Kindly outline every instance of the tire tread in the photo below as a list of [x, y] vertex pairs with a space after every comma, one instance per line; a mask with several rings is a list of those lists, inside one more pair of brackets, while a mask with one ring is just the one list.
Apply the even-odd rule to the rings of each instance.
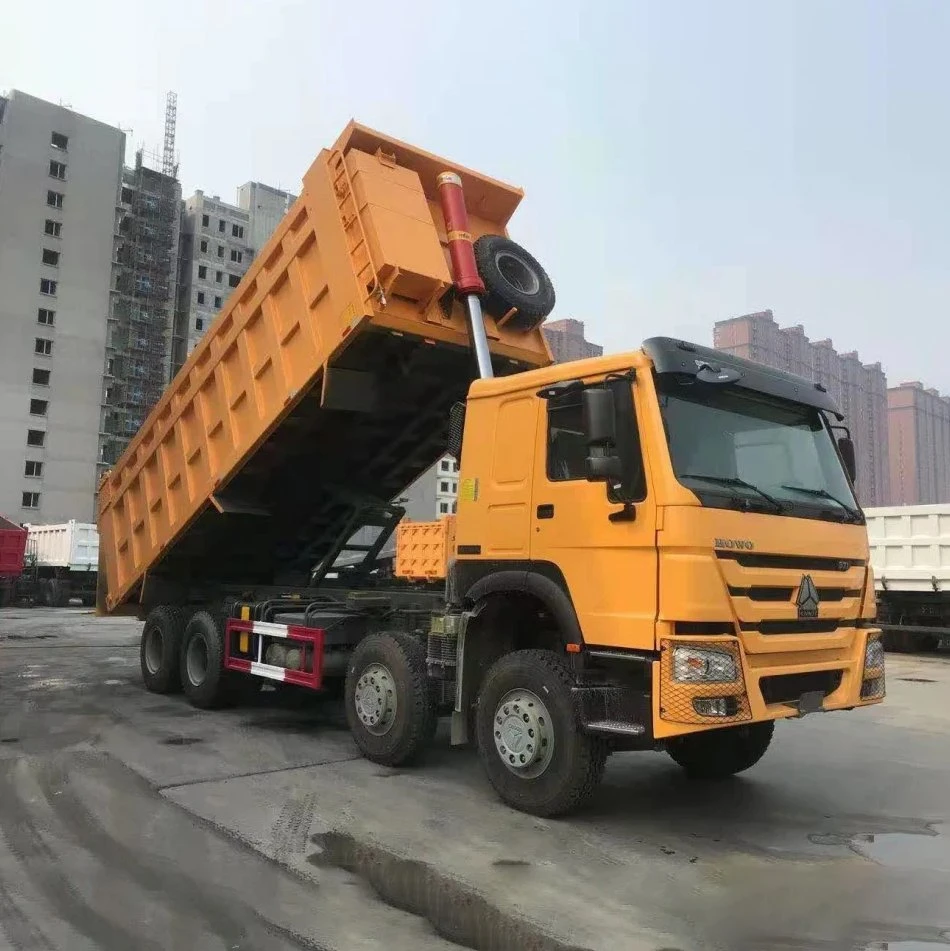
[[[562, 816], [575, 811], [588, 801], [602, 780], [609, 750], [607, 744], [603, 739], [585, 734], [578, 729], [575, 737], [577, 754], [570, 768], [569, 777], [558, 794], [541, 802], [514, 801], [492, 781], [493, 785], [505, 801], [514, 807], [544, 817]], [[540, 649], [526, 649], [505, 655], [494, 663], [487, 673], [482, 683], [481, 694], [514, 665], [526, 664], [547, 674], [558, 689], [562, 689], [569, 699], [574, 683], [574, 677], [567, 663], [552, 651]], [[497, 755], [493, 744], [483, 744], [479, 735], [479, 745], [484, 762]], [[480, 698], [479, 705], [480, 721], [483, 716], [493, 717], [494, 711], [485, 712]]]

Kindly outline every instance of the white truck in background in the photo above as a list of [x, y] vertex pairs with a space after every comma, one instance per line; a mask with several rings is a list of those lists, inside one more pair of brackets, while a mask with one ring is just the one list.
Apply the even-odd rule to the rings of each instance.
[[24, 571], [27, 586], [31, 589], [33, 601], [47, 606], [64, 607], [73, 599], [80, 599], [85, 606], [95, 605], [99, 552], [99, 536], [96, 524], [71, 520], [64, 523], [40, 525], [25, 523], [28, 533]]
[[869, 508], [864, 510], [868, 531], [878, 610], [877, 617], [887, 648], [898, 651], [934, 650], [942, 646], [950, 648], [950, 504], [922, 505]]

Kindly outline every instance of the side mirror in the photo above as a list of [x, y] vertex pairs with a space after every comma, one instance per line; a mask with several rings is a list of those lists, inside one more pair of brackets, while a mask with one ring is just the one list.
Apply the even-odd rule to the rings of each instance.
[[621, 461], [616, 450], [616, 407], [613, 392], [605, 388], [593, 387], [582, 392], [582, 405], [585, 439], [588, 450], [586, 465], [588, 482], [614, 482], [621, 477]]
[[846, 471], [852, 483], [856, 483], [856, 460], [854, 443], [850, 436], [845, 435], [838, 438], [837, 445]]
[[585, 389], [582, 394], [583, 419], [587, 444], [589, 448], [614, 448], [616, 441], [616, 408], [612, 391], [600, 387]]

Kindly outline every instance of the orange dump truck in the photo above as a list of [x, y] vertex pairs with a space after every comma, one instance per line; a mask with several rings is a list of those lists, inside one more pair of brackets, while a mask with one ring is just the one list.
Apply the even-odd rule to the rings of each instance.
[[[198, 708], [229, 704], [266, 680], [317, 691], [340, 683], [354, 740], [369, 759], [394, 766], [422, 753], [441, 714], [451, 715], [453, 743], [475, 742], [492, 785], [507, 804], [540, 815], [560, 815], [581, 804], [596, 786], [611, 751], [664, 749], [692, 776], [719, 776], [746, 770], [764, 754], [777, 720], [877, 703], [885, 690], [864, 519], [853, 494], [853, 447], [831, 398], [819, 385], [680, 341], [654, 337], [632, 352], [553, 367], [540, 327], [555, 303], [552, 285], [537, 260], [506, 236], [521, 191], [353, 123], [307, 172], [302, 193], [113, 470], [99, 484], [100, 612], [135, 612], [144, 619], [140, 666], [149, 691], [183, 693]], [[394, 498], [447, 450], [460, 459], [458, 515], [435, 523], [403, 523]], [[395, 563], [379, 556], [395, 530]]]

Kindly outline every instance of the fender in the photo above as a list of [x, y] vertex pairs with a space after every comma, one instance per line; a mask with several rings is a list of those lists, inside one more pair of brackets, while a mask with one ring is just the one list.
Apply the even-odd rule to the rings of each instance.
[[510, 593], [530, 593], [544, 605], [556, 621], [565, 644], [584, 645], [583, 637], [576, 613], [570, 598], [564, 587], [539, 571], [530, 568], [519, 570], [498, 570], [484, 576], [472, 584], [464, 594], [465, 603], [476, 604], [491, 594]]

